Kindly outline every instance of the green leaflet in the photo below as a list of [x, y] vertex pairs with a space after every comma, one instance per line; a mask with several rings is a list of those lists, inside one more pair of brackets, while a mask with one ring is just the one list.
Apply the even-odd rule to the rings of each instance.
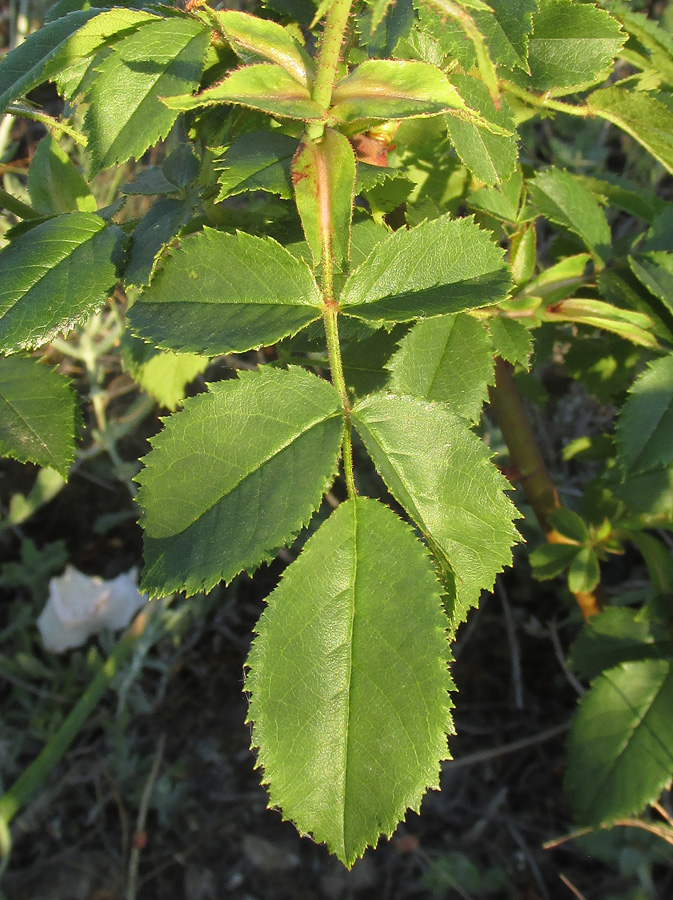
[[661, 791], [670, 780], [673, 769], [673, 670], [671, 660], [649, 659], [625, 663], [606, 671], [593, 682], [591, 689], [582, 699], [568, 741], [569, 756], [565, 782], [579, 824], [595, 827], [641, 812], [647, 803], [657, 799]]
[[262, 190], [278, 195], [284, 199], [290, 199], [293, 193], [290, 171], [291, 162], [299, 146], [297, 139], [278, 132], [264, 132], [256, 131], [238, 137], [213, 164], [220, 187], [217, 202], [246, 191]]
[[619, 454], [625, 471], [630, 474], [638, 474], [661, 465], [667, 465], [673, 461], [673, 356], [668, 355], [653, 362], [636, 380], [631, 389], [629, 398], [620, 411], [616, 433]]
[[272, 370], [265, 368], [258, 372], [243, 372], [239, 378], [211, 384], [209, 392], [187, 400], [183, 411], [168, 418], [165, 429], [151, 441], [153, 447], [137, 480], [141, 486], [138, 494], [144, 538], [143, 587], [156, 597], [184, 589], [188, 594], [210, 590], [221, 580], [228, 582], [243, 570], [250, 571], [272, 558], [279, 547], [290, 541], [309, 520], [334, 475], [341, 441], [343, 420], [341, 402], [335, 389], [328, 383], [300, 369]]
[[591, 113], [609, 121], [630, 135], [651, 153], [669, 172], [673, 174], [673, 114], [668, 107], [654, 96], [643, 92], [629, 92], [623, 88], [611, 87], [595, 91], [587, 97], [587, 105]]
[[455, 88], [448, 80], [441, 70], [427, 63], [416, 61], [371, 59], [361, 63], [348, 75], [337, 82], [332, 95], [332, 106], [330, 116], [335, 122], [346, 123], [361, 119], [393, 119], [418, 116], [432, 116], [453, 109], [466, 110], [466, 105]]
[[631, 269], [640, 282], [666, 306], [669, 311], [673, 313], [673, 253], [661, 251], [656, 251], [634, 257], [629, 256], [629, 262]]
[[444, 568], [448, 579], [455, 579], [455, 590], [449, 598], [449, 612], [454, 627], [464, 620], [470, 607], [477, 605], [482, 590], [491, 590], [497, 574], [511, 562], [511, 547], [519, 538], [512, 519], [519, 514], [504, 493], [510, 485], [489, 460], [489, 452], [481, 440], [470, 431], [466, 423], [441, 406], [412, 398], [378, 394], [364, 399], [353, 408], [352, 421], [388, 488], [428, 538], [431, 548]]
[[356, 166], [354, 153], [347, 137], [328, 127], [319, 143], [305, 135], [292, 162], [292, 176], [296, 203], [306, 238], [316, 266], [324, 264], [325, 256], [329, 255], [338, 268], [343, 269], [348, 262], [350, 253], [351, 224], [355, 186]]
[[489, 233], [479, 228], [471, 218], [454, 219], [446, 215], [408, 230], [400, 229], [376, 246], [365, 261], [348, 277], [339, 302], [344, 313], [373, 322], [399, 322], [456, 312], [467, 309], [495, 304], [505, 299], [511, 286], [502, 251], [492, 240]]
[[207, 369], [209, 358], [194, 354], [177, 354], [171, 351], [158, 350], [131, 336], [127, 331], [124, 335], [122, 345], [122, 359], [124, 368], [142, 388], [147, 393], [172, 412], [176, 410], [185, 398], [187, 385]]
[[518, 153], [513, 121], [509, 107], [505, 100], [501, 101], [501, 109], [496, 109], [484, 84], [471, 76], [455, 74], [453, 78], [453, 82], [468, 105], [479, 112], [487, 122], [491, 122], [503, 129], [513, 133], [508, 136], [493, 133], [475, 123], [461, 120], [452, 116], [446, 116], [446, 123], [450, 139], [460, 158], [479, 180], [488, 185], [493, 185], [508, 181], [515, 171]]
[[89, 57], [109, 40], [124, 35], [141, 24], [158, 18], [151, 13], [137, 10], [116, 9], [103, 12], [97, 9], [75, 11], [44, 26], [27, 37], [25, 41], [0, 59], [0, 111], [6, 110], [7, 105], [25, 95], [44, 81], [59, 77], [64, 70], [75, 62]]
[[142, 287], [149, 284], [156, 268], [161, 253], [168, 243], [173, 240], [190, 218], [200, 198], [198, 190], [189, 193], [184, 199], [164, 198], [157, 201], [137, 225], [133, 233], [133, 241], [123, 282], [128, 286]]
[[482, 323], [465, 312], [450, 316], [441, 316], [418, 322], [400, 343], [400, 348], [388, 365], [392, 374], [390, 385], [392, 392], [445, 403], [451, 411], [474, 422], [479, 420], [483, 404], [488, 398], [488, 385], [494, 383], [492, 349], [489, 337]]
[[210, 38], [210, 32], [194, 18], [170, 17], [141, 27], [134, 33], [118, 42], [96, 68], [97, 73], [85, 96], [89, 104], [84, 123], [94, 173], [132, 158], [139, 159], [146, 150], [168, 134], [177, 117], [177, 112], [167, 107], [160, 99], [173, 96], [194, 88], [199, 82]]
[[52, 136], [48, 135], [40, 141], [31, 161], [28, 176], [28, 188], [33, 208], [42, 215], [51, 216], [78, 210], [96, 212], [96, 201], [79, 171]]
[[26, 357], [0, 358], [0, 455], [9, 456], [23, 462], [30, 462], [55, 469], [65, 478], [74, 459], [75, 428], [78, 416], [76, 396], [69, 386], [68, 380], [53, 369], [41, 364], [38, 360]]
[[0, 351], [7, 352], [40, 346], [55, 336], [59, 331], [70, 328], [94, 310], [117, 281], [117, 268], [123, 234], [118, 226], [109, 226], [98, 216], [85, 212], [75, 212], [54, 218], [35, 227], [18, 237], [0, 252]]
[[409, 807], [417, 811], [426, 789], [439, 787], [439, 762], [448, 756], [446, 736], [451, 733], [449, 651], [445, 633], [448, 623], [441, 607], [440, 588], [426, 552], [409, 527], [381, 502], [361, 498], [343, 503], [308, 541], [298, 560], [287, 569], [259, 621], [249, 658], [246, 690], [251, 694], [249, 719], [253, 724], [252, 743], [259, 748], [258, 762], [269, 786], [270, 802], [295, 821], [300, 831], [327, 845], [348, 868], [383, 833], [389, 837]]
[[289, 72], [295, 80], [310, 90], [315, 74], [313, 61], [296, 39], [278, 23], [242, 12], [232, 10], [214, 11], [212, 15], [236, 51], [247, 63], [261, 58], [281, 66]]
[[496, 354], [514, 365], [519, 364], [527, 368], [533, 348], [533, 344], [530, 332], [526, 327], [516, 320], [503, 317], [493, 317], [488, 320], [488, 326], [494, 350]]
[[512, 73], [512, 80], [524, 88], [557, 96], [581, 90], [603, 79], [608, 75], [613, 62], [628, 37], [619, 24], [608, 12], [588, 3], [578, 3], [573, 0], [540, 0], [540, 10], [533, 15], [533, 32], [529, 39], [528, 54], [531, 77], [517, 70]]
[[221, 82], [195, 95], [187, 95], [164, 98], [165, 104], [172, 109], [184, 111], [201, 107], [226, 103], [239, 104], [266, 112], [272, 115], [309, 121], [322, 119], [325, 113], [320, 106], [312, 100], [308, 89], [293, 78], [283, 67], [273, 64], [254, 64], [236, 70]]
[[605, 214], [590, 190], [566, 171], [553, 167], [544, 171], [538, 172], [532, 180], [527, 183], [532, 202], [547, 219], [570, 230], [582, 240], [600, 264], [608, 261], [611, 255], [611, 233]]
[[179, 249], [163, 265], [153, 282], [131, 309], [129, 317], [133, 332], [158, 347], [215, 356], [221, 353], [238, 352], [273, 343], [298, 331], [321, 316], [321, 294], [309, 267], [270, 238], [260, 238], [240, 232], [234, 235], [207, 228], [202, 232], [184, 239]]
[[468, 200], [470, 207], [483, 211], [500, 220], [514, 224], [518, 219], [523, 185], [523, 177], [520, 169], [516, 169], [507, 182], [501, 184], [497, 187], [484, 187], [470, 193]]

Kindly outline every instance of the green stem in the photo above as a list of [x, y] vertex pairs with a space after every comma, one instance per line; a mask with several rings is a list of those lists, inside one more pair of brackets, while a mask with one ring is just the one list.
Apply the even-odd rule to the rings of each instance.
[[7, 111], [16, 116], [20, 116], [43, 124], [46, 128], [67, 134], [83, 147], [87, 147], [87, 138], [71, 126], [59, 121], [48, 115], [31, 107], [18, 103], [14, 103], [7, 106]]
[[9, 212], [23, 219], [30, 219], [39, 218], [40, 214], [4, 189], [0, 188], [0, 207], [5, 209]]
[[9, 853], [8, 826], [16, 814], [30, 799], [40, 787], [50, 772], [63, 756], [81, 730], [127, 656], [131, 653], [143, 631], [147, 620], [146, 614], [141, 612], [124, 634], [59, 729], [35, 759], [0, 799], [0, 847], [2, 854], [0, 873], [6, 868]]
[[[336, 78], [341, 49], [349, 16], [352, 0], [334, 0], [329, 9], [327, 15], [317, 61], [316, 77], [312, 96], [314, 101], [319, 104], [327, 112], [331, 104], [332, 93]], [[319, 139], [324, 131], [324, 123], [312, 123], [307, 129], [309, 137], [313, 140]]]
[[510, 82], [504, 81], [501, 86], [508, 92], [522, 100], [536, 107], [561, 112], [579, 117], [586, 118], [591, 114], [588, 106], [580, 106], [572, 104], [566, 102], [556, 101], [543, 95], [540, 96], [519, 88]]
[[351, 434], [351, 426], [349, 421], [350, 401], [346, 386], [342, 363], [337, 320], [338, 313], [336, 306], [328, 306], [323, 315], [326, 333], [328, 355], [330, 363], [333, 384], [341, 398], [345, 410], [343, 437], [342, 441], [344, 470], [349, 499], [355, 499], [357, 495], [354, 478], [353, 465], [353, 456]]

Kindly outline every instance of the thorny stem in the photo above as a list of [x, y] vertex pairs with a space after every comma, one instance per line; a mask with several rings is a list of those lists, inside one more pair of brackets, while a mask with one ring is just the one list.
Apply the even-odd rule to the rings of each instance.
[[[327, 15], [317, 61], [316, 76], [312, 97], [326, 112], [330, 107], [333, 88], [335, 83], [340, 54], [349, 15], [352, 0], [334, 0], [329, 9]], [[311, 123], [308, 128], [309, 137], [314, 140], [320, 138], [324, 131], [324, 123]]]
[[[349, 420], [350, 402], [344, 377], [337, 323], [338, 308], [334, 296], [334, 279], [333, 254], [330, 229], [323, 230], [322, 263], [322, 289], [327, 347], [333, 383], [341, 398], [345, 413], [342, 445], [345, 476], [349, 499], [357, 497], [353, 471], [353, 456], [351, 436], [351, 426]], [[343, 41], [352, 0], [334, 0], [328, 11], [317, 61], [316, 78], [312, 97], [326, 112], [329, 108]], [[319, 140], [324, 132], [324, 123], [314, 123], [308, 126], [307, 132], [310, 139]]]
[[[511, 366], [500, 358], [496, 358], [495, 367], [496, 384], [490, 389], [490, 402], [507, 446], [516, 472], [515, 476], [521, 485], [545, 534], [546, 539], [551, 543], [563, 542], [563, 538], [548, 522], [549, 516], [562, 505], [541, 452], [522, 401], [511, 375]], [[573, 594], [586, 620], [600, 611], [599, 601], [594, 592], [581, 591]]]

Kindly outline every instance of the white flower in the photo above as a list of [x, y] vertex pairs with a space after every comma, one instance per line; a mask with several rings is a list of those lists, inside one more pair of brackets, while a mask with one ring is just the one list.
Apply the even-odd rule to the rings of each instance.
[[139, 592], [137, 585], [137, 570], [133, 569], [108, 582], [97, 576], [89, 577], [68, 564], [63, 575], [50, 580], [48, 601], [37, 622], [46, 649], [57, 653], [84, 644], [91, 635], [97, 634], [106, 628], [118, 630], [127, 626], [138, 609], [148, 601], [147, 595]]

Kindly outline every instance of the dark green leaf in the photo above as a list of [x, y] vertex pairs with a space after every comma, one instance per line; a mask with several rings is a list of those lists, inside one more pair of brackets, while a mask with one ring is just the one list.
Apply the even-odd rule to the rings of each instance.
[[211, 356], [231, 352], [239, 352], [270, 344], [298, 331], [321, 316], [321, 296], [314, 278], [307, 266], [270, 238], [259, 238], [244, 233], [230, 234], [207, 229], [184, 239], [180, 249], [165, 262], [151, 285], [131, 309], [129, 317], [134, 332], [154, 345], [167, 349], [196, 352]]
[[508, 181], [514, 172], [517, 160], [517, 145], [512, 116], [506, 101], [502, 100], [500, 110], [496, 109], [486, 88], [481, 81], [466, 75], [454, 75], [452, 79], [460, 94], [470, 107], [476, 110], [488, 121], [511, 133], [510, 136], [495, 134], [483, 127], [451, 116], [446, 117], [447, 129], [454, 148], [462, 160], [478, 179], [488, 185], [493, 185]]
[[272, 804], [295, 821], [300, 831], [327, 845], [348, 868], [383, 833], [389, 837], [409, 807], [417, 811], [425, 790], [439, 785], [439, 762], [448, 756], [446, 737], [452, 730], [448, 691], [453, 687], [448, 671], [449, 651], [445, 633], [448, 623], [441, 606], [439, 585], [427, 554], [408, 526], [379, 501], [361, 498], [342, 504], [307, 543], [298, 560], [287, 569], [258, 624], [248, 663], [246, 689], [251, 695], [249, 718]]
[[648, 802], [654, 801], [671, 778], [673, 766], [673, 663], [669, 660], [650, 660], [625, 663], [606, 671], [593, 682], [591, 690], [583, 697], [568, 742], [569, 758], [565, 783], [580, 824], [595, 827], [641, 812]]
[[535, 578], [539, 580], [549, 580], [559, 575], [566, 570], [581, 548], [576, 545], [570, 544], [559, 544], [545, 542], [530, 553], [529, 560]]
[[124, 278], [125, 285], [143, 287], [150, 283], [162, 251], [179, 233], [181, 229], [191, 218], [193, 210], [199, 199], [198, 193], [194, 192], [185, 199], [165, 198], [156, 202], [135, 228], [127, 267]]
[[673, 313], [673, 253], [656, 251], [636, 256], [629, 256], [629, 264], [634, 274], [644, 286], [663, 302], [669, 311]]
[[471, 218], [453, 219], [448, 215], [420, 225], [408, 231], [401, 229], [376, 246], [367, 259], [349, 276], [339, 301], [345, 313], [370, 321], [393, 322], [429, 317], [497, 303], [505, 299], [512, 284], [500, 249], [491, 239], [489, 233], [479, 228]]
[[168, 418], [165, 429], [152, 440], [152, 451], [144, 459], [145, 467], [138, 477], [141, 487], [137, 498], [143, 510], [141, 524], [144, 530], [144, 588], [157, 597], [182, 589], [189, 594], [210, 590], [221, 580], [229, 581], [242, 570], [250, 571], [269, 559], [308, 522], [335, 473], [341, 440], [343, 417], [339, 396], [330, 384], [300, 369], [281, 370], [264, 368], [257, 373], [243, 372], [239, 378], [211, 384], [209, 392], [187, 400], [183, 411]]
[[284, 199], [291, 199], [293, 194], [290, 170], [292, 159], [297, 151], [299, 144], [296, 139], [279, 132], [262, 132], [256, 131], [238, 137], [213, 164], [218, 177], [220, 192], [217, 198], [218, 202], [228, 197], [247, 191], [263, 190], [278, 195]]
[[673, 461], [673, 356], [667, 356], [654, 361], [634, 383], [629, 398], [622, 408], [618, 421], [616, 436], [621, 460], [627, 473], [637, 474], [661, 465], [667, 465]]
[[167, 135], [177, 118], [177, 113], [160, 101], [194, 88], [199, 82], [210, 37], [209, 31], [196, 19], [171, 17], [140, 27], [136, 32], [116, 43], [110, 52], [97, 67], [97, 74], [90, 85], [86, 98], [89, 104], [84, 124], [94, 173], [132, 158], [139, 159], [145, 151]]
[[669, 172], [673, 174], [673, 113], [656, 97], [644, 92], [630, 92], [620, 87], [611, 87], [593, 92], [587, 99], [587, 105], [592, 113], [611, 122], [631, 136], [650, 152]]
[[39, 346], [84, 318], [100, 305], [108, 291], [116, 282], [122, 235], [121, 228], [107, 225], [103, 220], [91, 213], [75, 212], [51, 219], [19, 237], [0, 252], [0, 351], [7, 352]]
[[76, 396], [69, 386], [68, 380], [49, 367], [42, 365], [38, 360], [24, 357], [0, 358], [0, 455], [9, 456], [23, 462], [30, 462], [56, 469], [65, 478], [74, 457], [75, 428], [77, 420]]
[[519, 364], [527, 368], [533, 347], [530, 331], [526, 327], [516, 320], [497, 316], [488, 319], [488, 325], [494, 350], [496, 354], [514, 365]]
[[540, 213], [552, 222], [568, 229], [578, 236], [599, 261], [604, 263], [608, 261], [611, 255], [611, 233], [605, 214], [589, 189], [568, 172], [557, 168], [551, 168], [545, 171], [538, 172], [528, 186], [531, 198]]

